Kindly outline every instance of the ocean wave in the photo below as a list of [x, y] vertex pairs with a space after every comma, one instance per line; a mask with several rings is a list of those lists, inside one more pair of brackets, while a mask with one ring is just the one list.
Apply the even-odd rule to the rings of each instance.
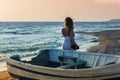
[[38, 47], [31, 47], [29, 48], [25, 48], [27, 49], [23, 48], [13, 49], [8, 49], [0, 51], [0, 53], [7, 53], [18, 52], [22, 52], [31, 51], [35, 51], [39, 49]]
[[0, 34], [6, 34], [10, 35], [8, 34], [20, 35], [24, 35], [35, 34], [39, 34], [48, 32], [49, 30], [46, 31], [46, 29], [35, 29], [31, 30], [33, 29], [29, 29], [27, 30], [17, 30], [13, 31], [15, 30], [11, 31], [0, 31]]
[[33, 34], [32, 32], [20, 32], [15, 31], [11, 32], [5, 32], [2, 34], [9, 34], [22, 35]]
[[35, 44], [31, 46], [26, 46], [16, 47], [18, 46], [14, 47], [10, 47], [6, 49], [6, 48], [0, 51], [0, 53], [6, 53], [19, 52], [25, 52], [29, 51], [29, 52], [31, 51], [35, 51], [40, 49], [53, 48], [59, 47], [61, 44], [57, 42], [46, 42], [48, 43], [40, 44]]
[[5, 58], [2, 56], [1, 55], [0, 62], [4, 62], [6, 58]]

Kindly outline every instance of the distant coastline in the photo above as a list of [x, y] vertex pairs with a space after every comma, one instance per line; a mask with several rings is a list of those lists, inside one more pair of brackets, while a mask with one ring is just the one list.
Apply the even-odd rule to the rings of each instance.
[[112, 19], [107, 22], [120, 22], [120, 19]]

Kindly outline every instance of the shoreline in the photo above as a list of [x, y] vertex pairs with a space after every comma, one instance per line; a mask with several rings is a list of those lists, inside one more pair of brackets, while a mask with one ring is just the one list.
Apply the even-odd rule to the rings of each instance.
[[4, 61], [5, 62], [0, 62], [1, 66], [0, 64], [0, 72], [8, 70], [7, 69], [6, 62]]
[[96, 40], [100, 43], [99, 44], [88, 49], [87, 51], [90, 52], [100, 53], [107, 54], [120, 55], [120, 30], [104, 30], [106, 31], [96, 32], [82, 32], [83, 34], [92, 35], [98, 37], [98, 40]]

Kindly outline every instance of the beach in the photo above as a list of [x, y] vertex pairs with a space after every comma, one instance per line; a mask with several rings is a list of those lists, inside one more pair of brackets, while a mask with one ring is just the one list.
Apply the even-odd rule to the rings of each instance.
[[13, 78], [9, 75], [8, 71], [2, 71], [4, 72], [0, 72], [0, 80], [19, 80], [14, 78]]
[[7, 62], [1, 62], [0, 64], [4, 66], [0, 66], [0, 80], [17, 80], [19, 79], [12, 78], [8, 72], [7, 70], [6, 63]]
[[99, 44], [88, 49], [88, 52], [94, 52], [108, 54], [116, 55], [120, 55], [120, 30], [104, 30], [106, 31], [96, 32], [91, 32], [90, 34], [98, 37], [99, 41], [98, 39], [99, 43]]

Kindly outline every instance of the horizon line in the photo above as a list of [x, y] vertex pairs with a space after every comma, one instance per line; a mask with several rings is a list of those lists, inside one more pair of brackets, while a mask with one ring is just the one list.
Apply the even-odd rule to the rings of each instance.
[[[7, 21], [4, 20], [2, 21], [0, 21], [1, 22], [64, 22], [64, 20], [5, 20]], [[74, 22], [108, 22], [112, 20], [117, 20], [115, 19], [102, 20], [75, 20], [73, 19]], [[120, 19], [116, 19], [119, 20], [120, 20]]]

